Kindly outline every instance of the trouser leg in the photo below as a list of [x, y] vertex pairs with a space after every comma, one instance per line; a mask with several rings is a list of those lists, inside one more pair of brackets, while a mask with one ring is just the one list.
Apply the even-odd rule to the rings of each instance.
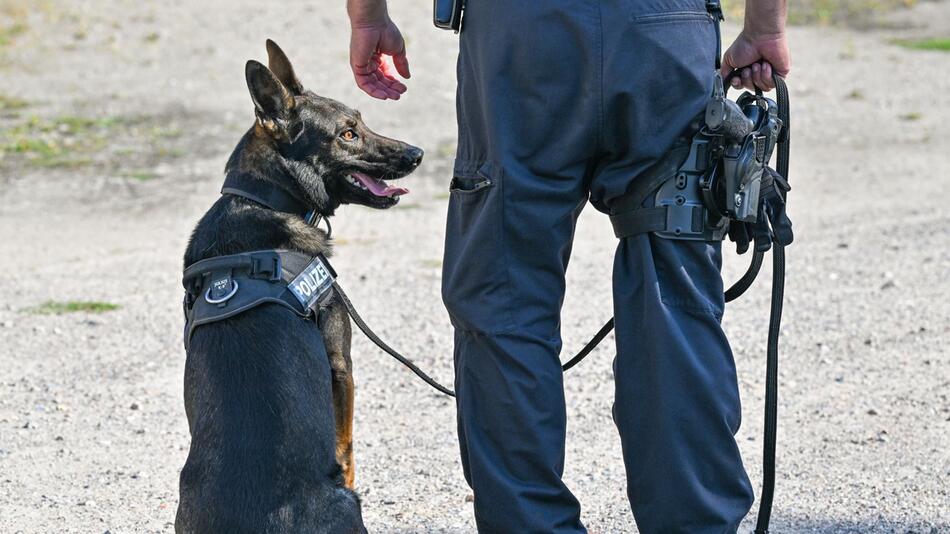
[[[720, 324], [724, 306], [718, 244], [664, 239], [648, 234], [622, 239], [617, 248], [613, 274], [617, 353], [614, 364], [616, 387], [614, 418], [621, 437], [631, 507], [641, 533], [732, 533], [749, 510], [753, 496], [734, 437], [740, 422], [740, 405], [733, 355]], [[702, 0], [673, 0], [663, 3], [604, 0], [605, 106], [604, 158], [591, 186], [592, 203], [605, 210], [638, 174], [663, 154], [705, 105], [711, 91], [714, 72], [715, 32]]]
[[459, 439], [465, 476], [474, 491], [476, 520], [480, 533], [581, 533], [579, 504], [561, 479], [564, 467], [566, 416], [561, 369], [558, 357], [561, 346], [558, 315], [564, 292], [564, 280], [575, 219], [582, 202], [572, 180], [564, 180], [559, 187], [544, 187], [548, 204], [542, 209], [528, 205], [518, 207], [516, 199], [542, 181], [533, 176], [493, 170], [484, 174], [492, 185], [453, 191], [450, 203], [444, 278], [444, 299], [456, 328], [455, 339], [456, 388]]
[[699, 242], [665, 240], [652, 236], [642, 235], [622, 240], [616, 253], [614, 269], [614, 291], [617, 337], [617, 356], [614, 363], [616, 387], [614, 419], [621, 436], [630, 504], [642, 533], [733, 533], [752, 504], [752, 493], [733, 434], [739, 429], [741, 413], [733, 356], [720, 324], [723, 304], [718, 245]]
[[470, 3], [461, 40], [458, 105], [459, 145], [449, 209], [443, 277], [443, 296], [454, 325], [458, 427], [463, 469], [474, 492], [476, 520], [480, 533], [583, 533], [579, 504], [561, 479], [564, 467], [566, 414], [559, 354], [561, 346], [559, 314], [565, 287], [564, 280], [576, 218], [586, 199], [587, 160], [596, 140], [596, 97], [588, 83], [599, 61], [591, 58], [593, 10], [588, 2], [513, 2], [506, 0], [482, 0]]

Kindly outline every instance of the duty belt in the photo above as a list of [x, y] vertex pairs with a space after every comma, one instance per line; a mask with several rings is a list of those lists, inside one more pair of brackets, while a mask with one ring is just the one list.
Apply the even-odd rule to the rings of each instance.
[[275, 304], [285, 307], [304, 319], [314, 318], [317, 311], [331, 298], [336, 273], [323, 255], [313, 256], [294, 251], [282, 250], [264, 250], [210, 258], [196, 262], [184, 269], [183, 284], [186, 291], [183, 306], [185, 318], [184, 344], [187, 349], [195, 329], [200, 326], [229, 318], [264, 304]]

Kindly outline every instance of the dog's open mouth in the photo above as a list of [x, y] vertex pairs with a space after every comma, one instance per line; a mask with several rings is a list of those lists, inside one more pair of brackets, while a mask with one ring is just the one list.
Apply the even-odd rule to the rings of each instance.
[[384, 180], [375, 178], [359, 172], [353, 172], [345, 177], [346, 181], [352, 185], [368, 191], [378, 197], [396, 197], [409, 193], [408, 189], [389, 185]]

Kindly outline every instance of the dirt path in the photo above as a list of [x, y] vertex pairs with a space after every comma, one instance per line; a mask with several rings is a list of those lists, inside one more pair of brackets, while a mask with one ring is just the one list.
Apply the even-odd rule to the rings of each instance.
[[[442, 380], [451, 380], [451, 332], [439, 295], [439, 272], [454, 127], [454, 36], [430, 29], [427, 1], [400, 2], [392, 8], [409, 39], [414, 74], [407, 97], [398, 103], [375, 103], [355, 91], [347, 71], [343, 1], [288, 8], [262, 2], [164, 2], [162, 10], [127, 1], [44, 2], [0, 47], [0, 250], [6, 266], [0, 279], [0, 533], [170, 533], [177, 500], [177, 477], [189, 444], [181, 397], [180, 255], [190, 228], [216, 195], [224, 159], [253, 116], [242, 76], [247, 58], [264, 59], [264, 38], [273, 37], [289, 52], [306, 86], [360, 107], [370, 126], [425, 147], [428, 154], [405, 202], [387, 213], [347, 207], [334, 221], [342, 283], [378, 331]], [[789, 81], [794, 115], [791, 213], [798, 238], [790, 253], [781, 381], [780, 472], [773, 524], [777, 532], [950, 532], [950, 349], [950, 211], [946, 203], [950, 178], [950, 54], [898, 48], [889, 39], [946, 31], [927, 23], [950, 20], [948, 4], [929, 4], [899, 20], [919, 28], [866, 32], [798, 27], [791, 32], [797, 70]], [[372, 533], [472, 533], [472, 509], [457, 457], [453, 404], [431, 392], [396, 363], [356, 338], [358, 484]], [[612, 379], [608, 344], [566, 378], [570, 422], [566, 478], [584, 505], [584, 519], [593, 532], [635, 532], [626, 499], [618, 438], [611, 422]], [[575, 351], [609, 314], [609, 272], [614, 244], [606, 219], [590, 209], [579, 225], [564, 316], [565, 351]], [[767, 289], [764, 282], [731, 308], [725, 319], [736, 353], [747, 416], [739, 437], [754, 482], [759, 480]], [[45, 301], [114, 302], [120, 309], [104, 313], [36, 314]], [[728, 257], [725, 277], [734, 280], [748, 259]]]

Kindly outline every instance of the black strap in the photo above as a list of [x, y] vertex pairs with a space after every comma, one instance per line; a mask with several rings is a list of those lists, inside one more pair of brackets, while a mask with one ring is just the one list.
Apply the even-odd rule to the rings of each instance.
[[423, 371], [410, 360], [388, 345], [369, 327], [358, 313], [352, 303], [339, 285], [334, 281], [333, 288], [344, 305], [348, 313], [358, 327], [375, 345], [388, 354], [407, 367], [420, 378], [432, 387], [442, 393], [452, 397], [456, 397], [454, 391], [440, 384]]
[[667, 206], [658, 206], [660, 207], [642, 208], [609, 216], [614, 229], [615, 237], [622, 238], [644, 233], [662, 231], [666, 229], [667, 223]]
[[258, 203], [273, 210], [298, 215], [306, 219], [311, 211], [307, 204], [292, 194], [273, 183], [242, 172], [230, 171], [226, 177], [220, 193], [242, 197]]
[[659, 160], [644, 171], [634, 180], [627, 192], [612, 203], [610, 219], [616, 236], [621, 238], [648, 232], [666, 230], [668, 210], [666, 206], [642, 208], [644, 201], [668, 180], [673, 177], [689, 155], [690, 143], [685, 140], [676, 145]]
[[706, 8], [708, 13], [713, 17], [715, 26], [716, 38], [716, 44], [715, 67], [717, 71], [721, 68], [721, 32], [720, 23], [725, 20], [721, 5], [719, 0], [706, 0]]
[[[407, 367], [421, 379], [436, 390], [448, 396], [455, 397], [455, 392], [439, 383], [423, 371], [408, 358], [389, 346], [369, 327], [356, 310], [354, 306], [340, 286], [334, 282], [334, 289], [352, 319], [359, 329], [379, 348]], [[598, 344], [614, 329], [614, 321], [612, 317], [585, 346], [573, 357], [566, 363], [562, 365], [562, 372], [570, 369], [582, 360], [599, 345]]]
[[[775, 486], [778, 395], [778, 347], [784, 299], [785, 265], [785, 247], [776, 243], [773, 246], [773, 271], [771, 304], [767, 346], [763, 457], [763, 483], [756, 525], [755, 534], [768, 534]], [[776, 170], [787, 182], [789, 169], [790, 141], [789, 129], [790, 124], [788, 94], [787, 87], [783, 79], [776, 74], [773, 78], [775, 84], [779, 119], [783, 121], [784, 130], [779, 140]]]

